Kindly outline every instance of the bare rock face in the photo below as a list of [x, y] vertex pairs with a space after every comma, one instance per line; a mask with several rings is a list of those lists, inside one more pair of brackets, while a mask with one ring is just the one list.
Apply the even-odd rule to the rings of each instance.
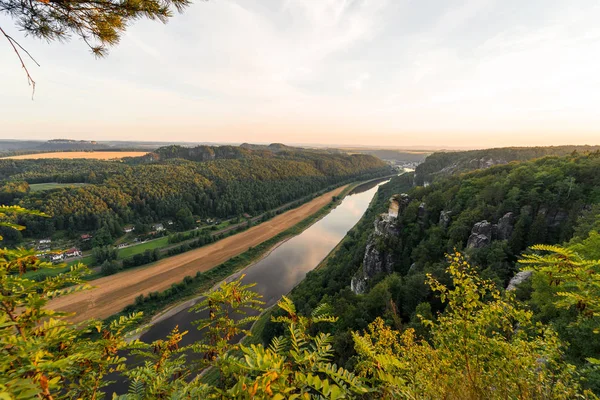
[[547, 224], [549, 228], [555, 228], [560, 226], [564, 224], [567, 220], [569, 216], [567, 212], [561, 209], [556, 209], [558, 210], [553, 210], [546, 213]]
[[473, 226], [472, 231], [467, 243], [467, 247], [468, 249], [485, 247], [491, 244], [492, 240], [508, 240], [512, 234], [514, 227], [514, 222], [515, 218], [513, 213], [509, 212], [499, 219], [497, 224], [492, 224], [485, 220], [477, 223]]
[[393, 195], [390, 199], [390, 202], [388, 211], [388, 215], [391, 217], [397, 218], [399, 214], [403, 212], [406, 207], [410, 202], [409, 196], [405, 193], [397, 195]]
[[444, 210], [440, 212], [439, 222], [439, 226], [443, 229], [447, 229], [450, 223], [451, 219], [451, 211], [444, 211]]
[[510, 280], [508, 285], [506, 289], [507, 291], [511, 291], [516, 290], [517, 287], [521, 284], [531, 279], [532, 275], [532, 271], [520, 271]]
[[[400, 234], [400, 228], [397, 217], [395, 214], [396, 206], [394, 206], [391, 213], [382, 214], [374, 221], [374, 230], [368, 239], [362, 265], [354, 276], [351, 281], [351, 290], [358, 295], [366, 292], [368, 280], [379, 274], [391, 274], [393, 271], [394, 260], [392, 254], [387, 251], [379, 244], [387, 238], [392, 237], [398, 237]], [[391, 202], [398, 201], [398, 211], [401, 213], [410, 201], [407, 195], [401, 195], [392, 197]]]
[[425, 222], [427, 214], [426, 205], [426, 203], [425, 202], [421, 202], [418, 208], [418, 221], [422, 226]]
[[508, 240], [512, 234], [514, 226], [514, 219], [515, 221], [514, 213], [509, 212], [499, 219], [498, 224], [494, 225], [494, 235], [497, 240]]
[[472, 229], [472, 231], [467, 243], [467, 249], [477, 248], [481, 248], [486, 246], [490, 244], [492, 239], [492, 224], [485, 220], [475, 224]]
[[469, 165], [474, 169], [484, 169], [489, 168], [495, 165], [498, 165], [507, 164], [507, 161], [502, 159], [494, 159], [491, 157], [483, 157], [480, 159], [474, 159], [469, 162]]

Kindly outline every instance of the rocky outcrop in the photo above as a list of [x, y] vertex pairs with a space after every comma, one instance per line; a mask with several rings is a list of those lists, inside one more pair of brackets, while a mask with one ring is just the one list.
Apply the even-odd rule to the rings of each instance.
[[[410, 201], [406, 194], [394, 196], [390, 201], [390, 213], [381, 214], [375, 221], [373, 233], [369, 236], [366, 247], [362, 265], [351, 281], [351, 290], [357, 294], [361, 294], [365, 292], [368, 286], [368, 281], [375, 276], [383, 273], [390, 274], [393, 272], [394, 261], [393, 256], [385, 247], [381, 245], [386, 239], [400, 236], [400, 227], [398, 221], [397, 215], [402, 213]], [[398, 214], [396, 213], [397, 208]]]
[[499, 219], [497, 224], [492, 224], [485, 220], [476, 223], [473, 227], [467, 243], [467, 249], [480, 248], [487, 246], [494, 240], [507, 240], [511, 237], [514, 227], [514, 222], [515, 218], [513, 213], [509, 212]]
[[545, 213], [546, 215], [547, 226], [550, 228], [556, 228], [563, 225], [567, 220], [569, 216], [567, 212], [561, 209], [555, 209], [557, 210], [552, 210]]
[[469, 161], [469, 167], [473, 169], [484, 169], [489, 168], [495, 165], [500, 165], [507, 164], [507, 161], [502, 159], [495, 159], [491, 157], [483, 157], [479, 159], [473, 159]]
[[451, 219], [451, 211], [444, 211], [444, 210], [440, 212], [439, 223], [440, 228], [445, 229], [447, 229], [450, 223]]
[[419, 224], [424, 225], [426, 220], [427, 215], [426, 204], [425, 202], [421, 202], [418, 208], [418, 220]]
[[493, 231], [497, 240], [508, 240], [512, 234], [514, 226], [514, 219], [515, 221], [514, 213], [509, 212], [499, 219], [498, 223], [494, 227]]
[[477, 223], [473, 226], [472, 231], [467, 243], [467, 248], [470, 249], [477, 248], [481, 248], [486, 246], [490, 244], [492, 239], [492, 224], [485, 220]]
[[521, 284], [531, 279], [532, 275], [532, 271], [520, 271], [510, 280], [508, 285], [506, 289], [508, 291], [516, 290], [517, 287]]
[[390, 217], [397, 218], [399, 214], [403, 211], [410, 202], [410, 198], [407, 194], [403, 193], [404, 194], [395, 195], [390, 198], [390, 202], [388, 210], [388, 214]]

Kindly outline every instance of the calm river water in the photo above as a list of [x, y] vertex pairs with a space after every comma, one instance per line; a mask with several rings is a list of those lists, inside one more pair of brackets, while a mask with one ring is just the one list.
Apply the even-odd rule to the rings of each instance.
[[[302, 281], [307, 273], [316, 267], [343, 238], [346, 234], [359, 220], [366, 210], [377, 189], [383, 182], [374, 181], [357, 187], [333, 210], [323, 218], [301, 233], [280, 245], [264, 258], [229, 278], [228, 280], [238, 278], [241, 274], [245, 274], [244, 283], [257, 283], [253, 289], [263, 296], [262, 300], [266, 303], [265, 308], [272, 306], [284, 295], [288, 293], [298, 284]], [[163, 338], [178, 324], [180, 331], [189, 330], [182, 343], [186, 345], [199, 339], [201, 333], [190, 323], [204, 316], [185, 309], [155, 324], [141, 336], [141, 341], [148, 342]]]

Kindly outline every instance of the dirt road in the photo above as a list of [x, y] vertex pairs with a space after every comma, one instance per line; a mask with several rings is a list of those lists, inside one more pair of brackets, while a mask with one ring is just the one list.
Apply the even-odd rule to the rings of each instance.
[[134, 302], [135, 297], [155, 291], [161, 291], [168, 288], [171, 284], [181, 282], [185, 276], [194, 276], [197, 271], [206, 271], [247, 250], [288, 229], [318, 211], [344, 190], [345, 186], [324, 194], [301, 206], [281, 214], [268, 221], [242, 232], [201, 248], [161, 260], [151, 266], [136, 269], [101, 278], [90, 282], [94, 287], [93, 289], [62, 297], [50, 302], [48, 308], [76, 313], [72, 320], [76, 322], [92, 318], [106, 318], [120, 311], [126, 306]]

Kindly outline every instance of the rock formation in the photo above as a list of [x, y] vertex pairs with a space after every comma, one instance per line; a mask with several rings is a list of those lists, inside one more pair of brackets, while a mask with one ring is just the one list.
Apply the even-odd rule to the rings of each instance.
[[381, 245], [386, 238], [397, 237], [400, 235], [400, 228], [398, 222], [398, 217], [410, 202], [409, 197], [405, 194], [393, 196], [390, 200], [389, 212], [379, 215], [374, 223], [374, 231], [369, 237], [367, 242], [362, 265], [354, 276], [351, 281], [351, 289], [354, 293], [361, 294], [366, 291], [368, 280], [381, 273], [390, 274], [393, 272], [394, 261], [393, 256], [390, 251], [386, 249]]
[[521, 284], [530, 279], [531, 279], [532, 275], [532, 271], [520, 271], [510, 280], [508, 285], [506, 289], [508, 291], [516, 290], [517, 287]]
[[[473, 227], [467, 243], [467, 249], [487, 247], [494, 240], [507, 240], [511, 237], [514, 227], [514, 222], [515, 218], [513, 213], [509, 212], [499, 219], [497, 224], [492, 224], [485, 220], [476, 223]], [[440, 224], [441, 222], [441, 216], [440, 218]]]
[[443, 229], [447, 229], [450, 223], [451, 219], [451, 211], [444, 211], [444, 210], [440, 212], [439, 222], [439, 226]]
[[495, 238], [498, 240], [508, 240], [512, 234], [514, 226], [514, 220], [515, 220], [513, 212], [509, 212], [499, 219], [498, 223], [495, 225], [493, 230], [495, 234]]
[[481, 248], [486, 246], [490, 244], [492, 239], [492, 224], [486, 220], [477, 223], [473, 226], [472, 231], [467, 243], [467, 249], [477, 248]]

